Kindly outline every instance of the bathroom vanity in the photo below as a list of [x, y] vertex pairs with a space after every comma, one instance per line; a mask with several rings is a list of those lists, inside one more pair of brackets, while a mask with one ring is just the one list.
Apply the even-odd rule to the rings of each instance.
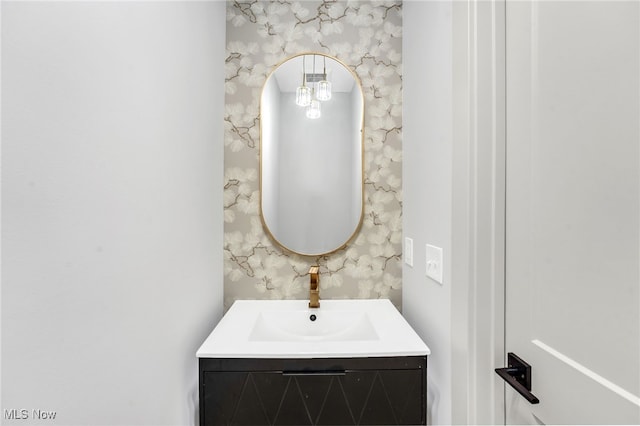
[[411, 425], [426, 424], [426, 375], [428, 348], [389, 301], [381, 300], [322, 300], [320, 308], [308, 308], [308, 301], [236, 301], [198, 351], [200, 395], [200, 425]]

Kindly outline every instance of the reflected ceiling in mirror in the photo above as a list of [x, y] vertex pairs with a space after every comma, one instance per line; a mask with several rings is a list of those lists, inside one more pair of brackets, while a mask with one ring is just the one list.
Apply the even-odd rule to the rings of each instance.
[[[274, 69], [263, 87], [260, 106], [261, 141], [260, 160], [261, 217], [266, 231], [277, 244], [292, 252], [304, 255], [319, 255], [331, 253], [345, 246], [356, 234], [361, 225], [363, 213], [363, 142], [364, 100], [360, 80], [347, 66], [335, 58], [317, 53], [306, 53], [287, 59]], [[330, 86], [330, 96], [318, 90]]]

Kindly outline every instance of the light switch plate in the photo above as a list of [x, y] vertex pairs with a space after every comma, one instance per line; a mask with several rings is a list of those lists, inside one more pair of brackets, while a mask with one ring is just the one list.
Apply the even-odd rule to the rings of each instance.
[[413, 267], [413, 241], [411, 238], [405, 237], [404, 252], [404, 260], [407, 265]]
[[437, 282], [441, 284], [443, 283], [443, 249], [438, 247], [427, 244], [426, 247], [426, 275]]

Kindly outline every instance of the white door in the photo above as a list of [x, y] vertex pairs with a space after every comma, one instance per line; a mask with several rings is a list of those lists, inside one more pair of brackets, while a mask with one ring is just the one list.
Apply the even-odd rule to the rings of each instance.
[[506, 1], [507, 148], [506, 271], [506, 351], [513, 352], [532, 366], [532, 392], [541, 402], [533, 406], [507, 385], [506, 402], [506, 423], [640, 424], [640, 33], [640, 1]]

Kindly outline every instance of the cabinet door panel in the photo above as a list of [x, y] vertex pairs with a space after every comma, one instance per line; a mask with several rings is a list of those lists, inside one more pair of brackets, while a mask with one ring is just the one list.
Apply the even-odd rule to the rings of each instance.
[[[234, 417], [243, 398], [248, 382], [249, 373], [243, 372], [205, 372], [203, 375], [203, 400], [201, 401], [203, 414], [201, 419], [204, 425], [213, 426], [218, 426], [235, 424]], [[253, 424], [267, 424], [267, 418], [254, 421]], [[261, 412], [255, 409], [239, 411], [250, 411], [253, 417]], [[249, 392], [253, 389], [249, 385]]]
[[221, 425], [379, 425], [424, 424], [426, 413], [425, 407], [424, 370], [419, 369], [401, 370], [351, 370], [338, 374], [284, 374], [278, 371], [247, 372], [203, 371], [202, 376], [202, 424], [214, 426]]
[[379, 372], [381, 380], [385, 388], [398, 423], [402, 425], [415, 425], [423, 423], [424, 406], [426, 402], [423, 397], [425, 394], [423, 387], [423, 375], [421, 370], [388, 370]]

